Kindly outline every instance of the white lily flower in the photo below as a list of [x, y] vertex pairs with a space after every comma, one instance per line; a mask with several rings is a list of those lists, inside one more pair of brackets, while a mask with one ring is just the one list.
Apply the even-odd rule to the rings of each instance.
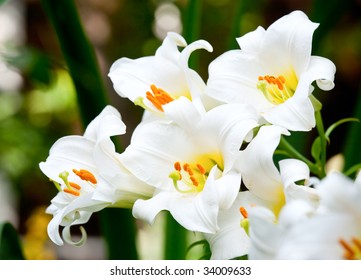
[[[106, 207], [115, 206], [130, 207], [135, 200], [140, 197], [148, 197], [152, 195], [153, 189], [136, 179], [121, 165], [110, 137], [116, 135], [124, 134], [126, 128], [120, 117], [119, 111], [108, 105], [88, 126], [83, 136], [67, 136], [56, 141], [50, 150], [49, 156], [46, 161], [39, 164], [41, 170], [56, 186], [59, 192], [52, 200], [46, 212], [54, 216], [48, 226], [48, 234], [52, 241], [58, 245], [63, 245], [63, 241], [59, 233], [59, 226], [63, 226], [63, 238], [67, 243], [80, 246], [86, 241], [86, 233], [83, 227], [80, 227], [82, 235], [81, 239], [76, 242], [71, 241], [70, 226], [86, 223], [93, 213]], [[118, 177], [125, 180], [118, 182]]]
[[[211, 99], [203, 94], [205, 87], [205, 83], [199, 75], [193, 70], [188, 67], [188, 60], [192, 52], [197, 49], [205, 49], [211, 52], [213, 47], [207, 42], [203, 40], [199, 40], [188, 45], [182, 36], [173, 32], [169, 32], [163, 43], [157, 50], [154, 56], [149, 56], [136, 59], [121, 58], [114, 62], [110, 69], [109, 76], [113, 83], [115, 91], [122, 97], [126, 97], [136, 104], [157, 115], [163, 115], [163, 106], [182, 96], [186, 97], [199, 105], [199, 111], [204, 110], [201, 99]], [[180, 53], [177, 47], [185, 47]]]
[[241, 176], [239, 172], [233, 168], [238, 155], [240, 146], [246, 136], [257, 125], [256, 118], [256, 113], [251, 107], [243, 105], [225, 105], [219, 106], [203, 114], [199, 113], [193, 104], [186, 97], [181, 97], [175, 105], [175, 101], [163, 107], [167, 117], [174, 122], [157, 121], [142, 123], [135, 129], [130, 144], [121, 156], [122, 161], [127, 169], [144, 182], [157, 188], [154, 196], [147, 200], [136, 200], [133, 209], [133, 216], [153, 223], [156, 216], [161, 210], [168, 210], [177, 221], [188, 230], [209, 233], [213, 233], [218, 229], [217, 218], [219, 209], [225, 209], [230, 208], [237, 195], [240, 187]]
[[[263, 258], [266, 254], [270, 259], [361, 259], [361, 208], [360, 204], [361, 198], [361, 186], [340, 173], [331, 173], [316, 186], [320, 197], [319, 206], [316, 208], [302, 200], [295, 200], [282, 209], [278, 220], [273, 217], [277, 223], [265, 222], [265, 216], [258, 213], [250, 213], [251, 235], [252, 244], [250, 254], [251, 258]], [[258, 241], [262, 239], [266, 245], [262, 247]], [[258, 237], [257, 241], [253, 242], [253, 236]], [[296, 207], [301, 204], [303, 203], [302, 207]], [[253, 214], [257, 217], [253, 220]], [[263, 221], [264, 225], [260, 226]]]
[[211, 63], [209, 67], [209, 78], [207, 84], [207, 94], [214, 98], [226, 103], [245, 103], [253, 105], [262, 117], [269, 123], [281, 126], [292, 131], [307, 131], [315, 126], [314, 109], [310, 97], [313, 88], [311, 84], [316, 81], [319, 88], [323, 90], [331, 90], [334, 86], [333, 80], [336, 69], [334, 64], [326, 58], [311, 55], [312, 35], [318, 24], [311, 22], [303, 12], [295, 11], [275, 21], [267, 30], [261, 27], [237, 39], [241, 50], [232, 50], [223, 54]]
[[270, 207], [268, 203], [260, 199], [247, 190], [239, 193], [231, 208], [219, 211], [218, 222], [219, 229], [215, 234], [205, 233], [204, 236], [210, 245], [211, 253], [211, 260], [225, 260], [243, 256], [249, 254], [250, 240], [248, 233], [249, 226], [248, 213], [248, 209], [256, 205], [262, 205], [266, 207]]
[[[309, 169], [307, 165], [301, 161], [294, 159], [287, 159], [280, 161], [280, 171], [276, 168], [273, 158], [274, 153], [279, 143], [282, 134], [288, 134], [288, 131], [278, 126], [262, 126], [256, 136], [241, 153], [238, 164], [242, 175], [242, 179], [246, 187], [255, 195], [261, 199], [272, 204], [272, 211], [277, 215], [287, 201], [298, 198], [303, 198], [312, 201], [316, 204], [318, 197], [315, 190], [309, 187], [312, 182], [309, 175]], [[297, 185], [296, 182], [301, 180], [305, 181], [303, 185]]]
[[[292, 225], [305, 221], [316, 210], [306, 201], [301, 199], [297, 199], [291, 201], [284, 206], [278, 216], [276, 217], [275, 213], [268, 208], [260, 206], [253, 207], [249, 209], [249, 225], [250, 245], [248, 257], [250, 259], [277, 259], [276, 254], [281, 246], [287, 232], [287, 228], [292, 227]], [[312, 234], [312, 229], [307, 235]]]

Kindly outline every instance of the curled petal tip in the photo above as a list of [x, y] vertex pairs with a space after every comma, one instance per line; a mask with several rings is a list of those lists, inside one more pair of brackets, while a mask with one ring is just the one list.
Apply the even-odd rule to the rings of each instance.
[[62, 232], [62, 235], [64, 239], [68, 244], [79, 247], [85, 244], [85, 243], [87, 239], [87, 234], [85, 229], [81, 225], [79, 228], [81, 232], [81, 236], [80, 240], [76, 241], [73, 241], [71, 237], [70, 226], [65, 226]]

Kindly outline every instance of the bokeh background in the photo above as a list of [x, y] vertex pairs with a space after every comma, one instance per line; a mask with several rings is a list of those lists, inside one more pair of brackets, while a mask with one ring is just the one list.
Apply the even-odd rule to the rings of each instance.
[[[98, 213], [94, 214], [86, 226], [89, 236], [87, 244], [79, 249], [67, 245], [60, 247], [52, 244], [47, 237], [46, 227], [51, 217], [43, 213], [57, 190], [39, 170], [38, 164], [46, 159], [51, 146], [60, 137], [71, 134], [83, 134], [83, 129], [74, 85], [63, 56], [56, 33], [39, 0], [2, 0], [0, 7], [0, 222], [9, 221], [19, 234], [26, 259], [108, 259], [102, 235]], [[344, 117], [360, 117], [361, 37], [361, 0], [202, 0], [195, 1], [179, 0], [74, 0], [83, 28], [95, 52], [110, 103], [119, 109], [127, 126], [127, 134], [121, 138], [121, 147], [128, 145], [132, 131], [141, 118], [142, 110], [116, 94], [107, 75], [111, 64], [120, 57], [136, 58], [153, 54], [168, 31], [175, 31], [186, 35], [188, 42], [203, 38], [213, 45], [214, 52], [198, 51], [190, 63], [207, 81], [207, 68], [210, 62], [226, 50], [238, 48], [235, 38], [255, 29], [259, 25], [266, 27], [280, 17], [296, 9], [304, 11], [312, 21], [321, 23], [314, 36], [313, 54], [330, 58], [337, 66], [335, 82], [336, 86], [331, 92], [316, 94], [323, 104], [322, 111], [325, 127]], [[164, 224], [161, 216], [153, 228], [141, 223], [136, 224], [136, 239], [140, 259], [162, 259]], [[360, 142], [357, 124], [346, 124], [338, 128], [333, 134], [328, 150], [328, 159], [342, 152], [352, 156], [353, 164], [361, 161], [360, 152], [356, 152]], [[292, 141], [304, 153], [310, 157], [310, 146], [315, 133], [299, 133]], [[197, 15], [197, 21], [190, 27], [188, 17], [190, 6]], [[197, 240], [197, 236], [191, 235], [188, 240]], [[198, 257], [188, 253], [187, 258]]]

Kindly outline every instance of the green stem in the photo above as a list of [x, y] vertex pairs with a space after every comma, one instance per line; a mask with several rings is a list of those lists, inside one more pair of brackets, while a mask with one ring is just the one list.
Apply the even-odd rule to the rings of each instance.
[[165, 260], [184, 260], [186, 255], [187, 243], [187, 232], [182, 226], [177, 223], [171, 215], [167, 211], [166, 216], [166, 228], [165, 251]]
[[282, 150], [278, 151], [283, 154], [285, 153], [289, 156], [300, 160], [306, 163], [308, 166], [311, 172], [317, 175], [319, 174], [319, 170], [316, 165], [300, 153], [282, 136], [280, 141], [279, 148]]
[[99, 212], [102, 233], [105, 239], [106, 246], [107, 258], [111, 260], [134, 260], [138, 259], [138, 255], [135, 246], [135, 238], [136, 228], [132, 218], [131, 210], [127, 209], [113, 208], [106, 208]]
[[319, 174], [320, 178], [322, 178], [326, 176], [325, 168], [326, 162], [326, 155], [327, 151], [326, 150], [328, 139], [325, 133], [324, 127], [320, 110], [317, 110], [315, 113], [316, 123], [316, 127], [320, 137], [321, 141], [321, 154], [319, 170]]
[[344, 173], [346, 176], [350, 176], [355, 173], [357, 173], [360, 169], [361, 171], [361, 163], [357, 164], [351, 167], [344, 172]]
[[[42, 0], [42, 5], [57, 34], [64, 58], [77, 91], [78, 104], [81, 114], [84, 126], [90, 123], [103, 109], [108, 104], [106, 90], [99, 70], [94, 51], [87, 38], [82, 27], [76, 7], [73, 0]], [[124, 209], [104, 209], [100, 216], [100, 222], [108, 250], [109, 258], [114, 259], [133, 259], [137, 256], [135, 244], [135, 237], [134, 220], [129, 211], [121, 211]]]

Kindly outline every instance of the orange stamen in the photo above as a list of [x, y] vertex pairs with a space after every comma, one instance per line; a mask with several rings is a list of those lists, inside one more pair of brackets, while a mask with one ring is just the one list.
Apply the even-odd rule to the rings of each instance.
[[74, 188], [78, 190], [82, 189], [81, 188], [79, 185], [73, 182], [69, 182], [69, 185]]
[[162, 105], [156, 98], [156, 97], [149, 92], [146, 92], [146, 98], [159, 110], [163, 112], [164, 112], [163, 107], [162, 109]]
[[80, 194], [80, 192], [76, 190], [67, 188], [66, 187], [63, 191], [67, 193], [71, 194], [75, 196], [79, 196]]
[[181, 171], [181, 167], [180, 162], [175, 162], [174, 165], [175, 170], [180, 171]]
[[282, 82], [278, 79], [277, 78], [276, 83], [277, 85], [279, 90], [283, 90], [284, 87], [283, 86]]
[[199, 164], [196, 165], [201, 174], [203, 174], [203, 176], [206, 172], [205, 168], [201, 165]]
[[146, 98], [159, 110], [163, 112], [164, 111], [162, 107], [164, 105], [173, 101], [174, 100], [167, 92], [160, 88], [158, 88], [153, 84], [150, 86], [152, 93], [148, 91], [146, 93]]
[[278, 89], [282, 91], [284, 88], [284, 84], [286, 80], [283, 75], [282, 77], [281, 75], [277, 77], [273, 76], [265, 75], [267, 76], [259, 76], [258, 79], [260, 81], [264, 80], [269, 84], [277, 85]]
[[188, 168], [187, 173], [190, 175], [188, 176], [193, 176], [194, 174], [192, 170], [190, 169], [192, 168]]
[[173, 101], [174, 100], [168, 93], [163, 90], [159, 88], [158, 89], [158, 90], [160, 94], [165, 101], [166, 102], [165, 104]]
[[348, 243], [342, 239], [340, 239], [339, 242], [345, 250], [344, 257], [346, 259], [352, 259], [354, 255], [354, 252], [350, 245]]
[[173, 180], [173, 184], [176, 181], [180, 181], [182, 180], [184, 184], [189, 188], [191, 188], [186, 191], [201, 191], [207, 178], [206, 177], [207, 172], [205, 168], [200, 164], [196, 164], [192, 165], [186, 162], [182, 163], [178, 161], [174, 162], [174, 167], [175, 171], [172, 172], [170, 178], [174, 179]]
[[241, 208], [239, 210], [243, 217], [246, 219], [248, 218], [248, 214], [247, 210], [243, 207], [239, 207]]
[[190, 170], [190, 165], [187, 163], [186, 162], [183, 166], [183, 170], [187, 172], [188, 172], [189, 168]]
[[197, 180], [194, 178], [196, 177], [190, 176], [190, 179], [195, 187], [197, 187], [199, 184]]
[[80, 169], [79, 171], [75, 169], [73, 169], [73, 171], [77, 176], [83, 180], [88, 181], [94, 184], [98, 183], [94, 175], [90, 172], [84, 169]]

